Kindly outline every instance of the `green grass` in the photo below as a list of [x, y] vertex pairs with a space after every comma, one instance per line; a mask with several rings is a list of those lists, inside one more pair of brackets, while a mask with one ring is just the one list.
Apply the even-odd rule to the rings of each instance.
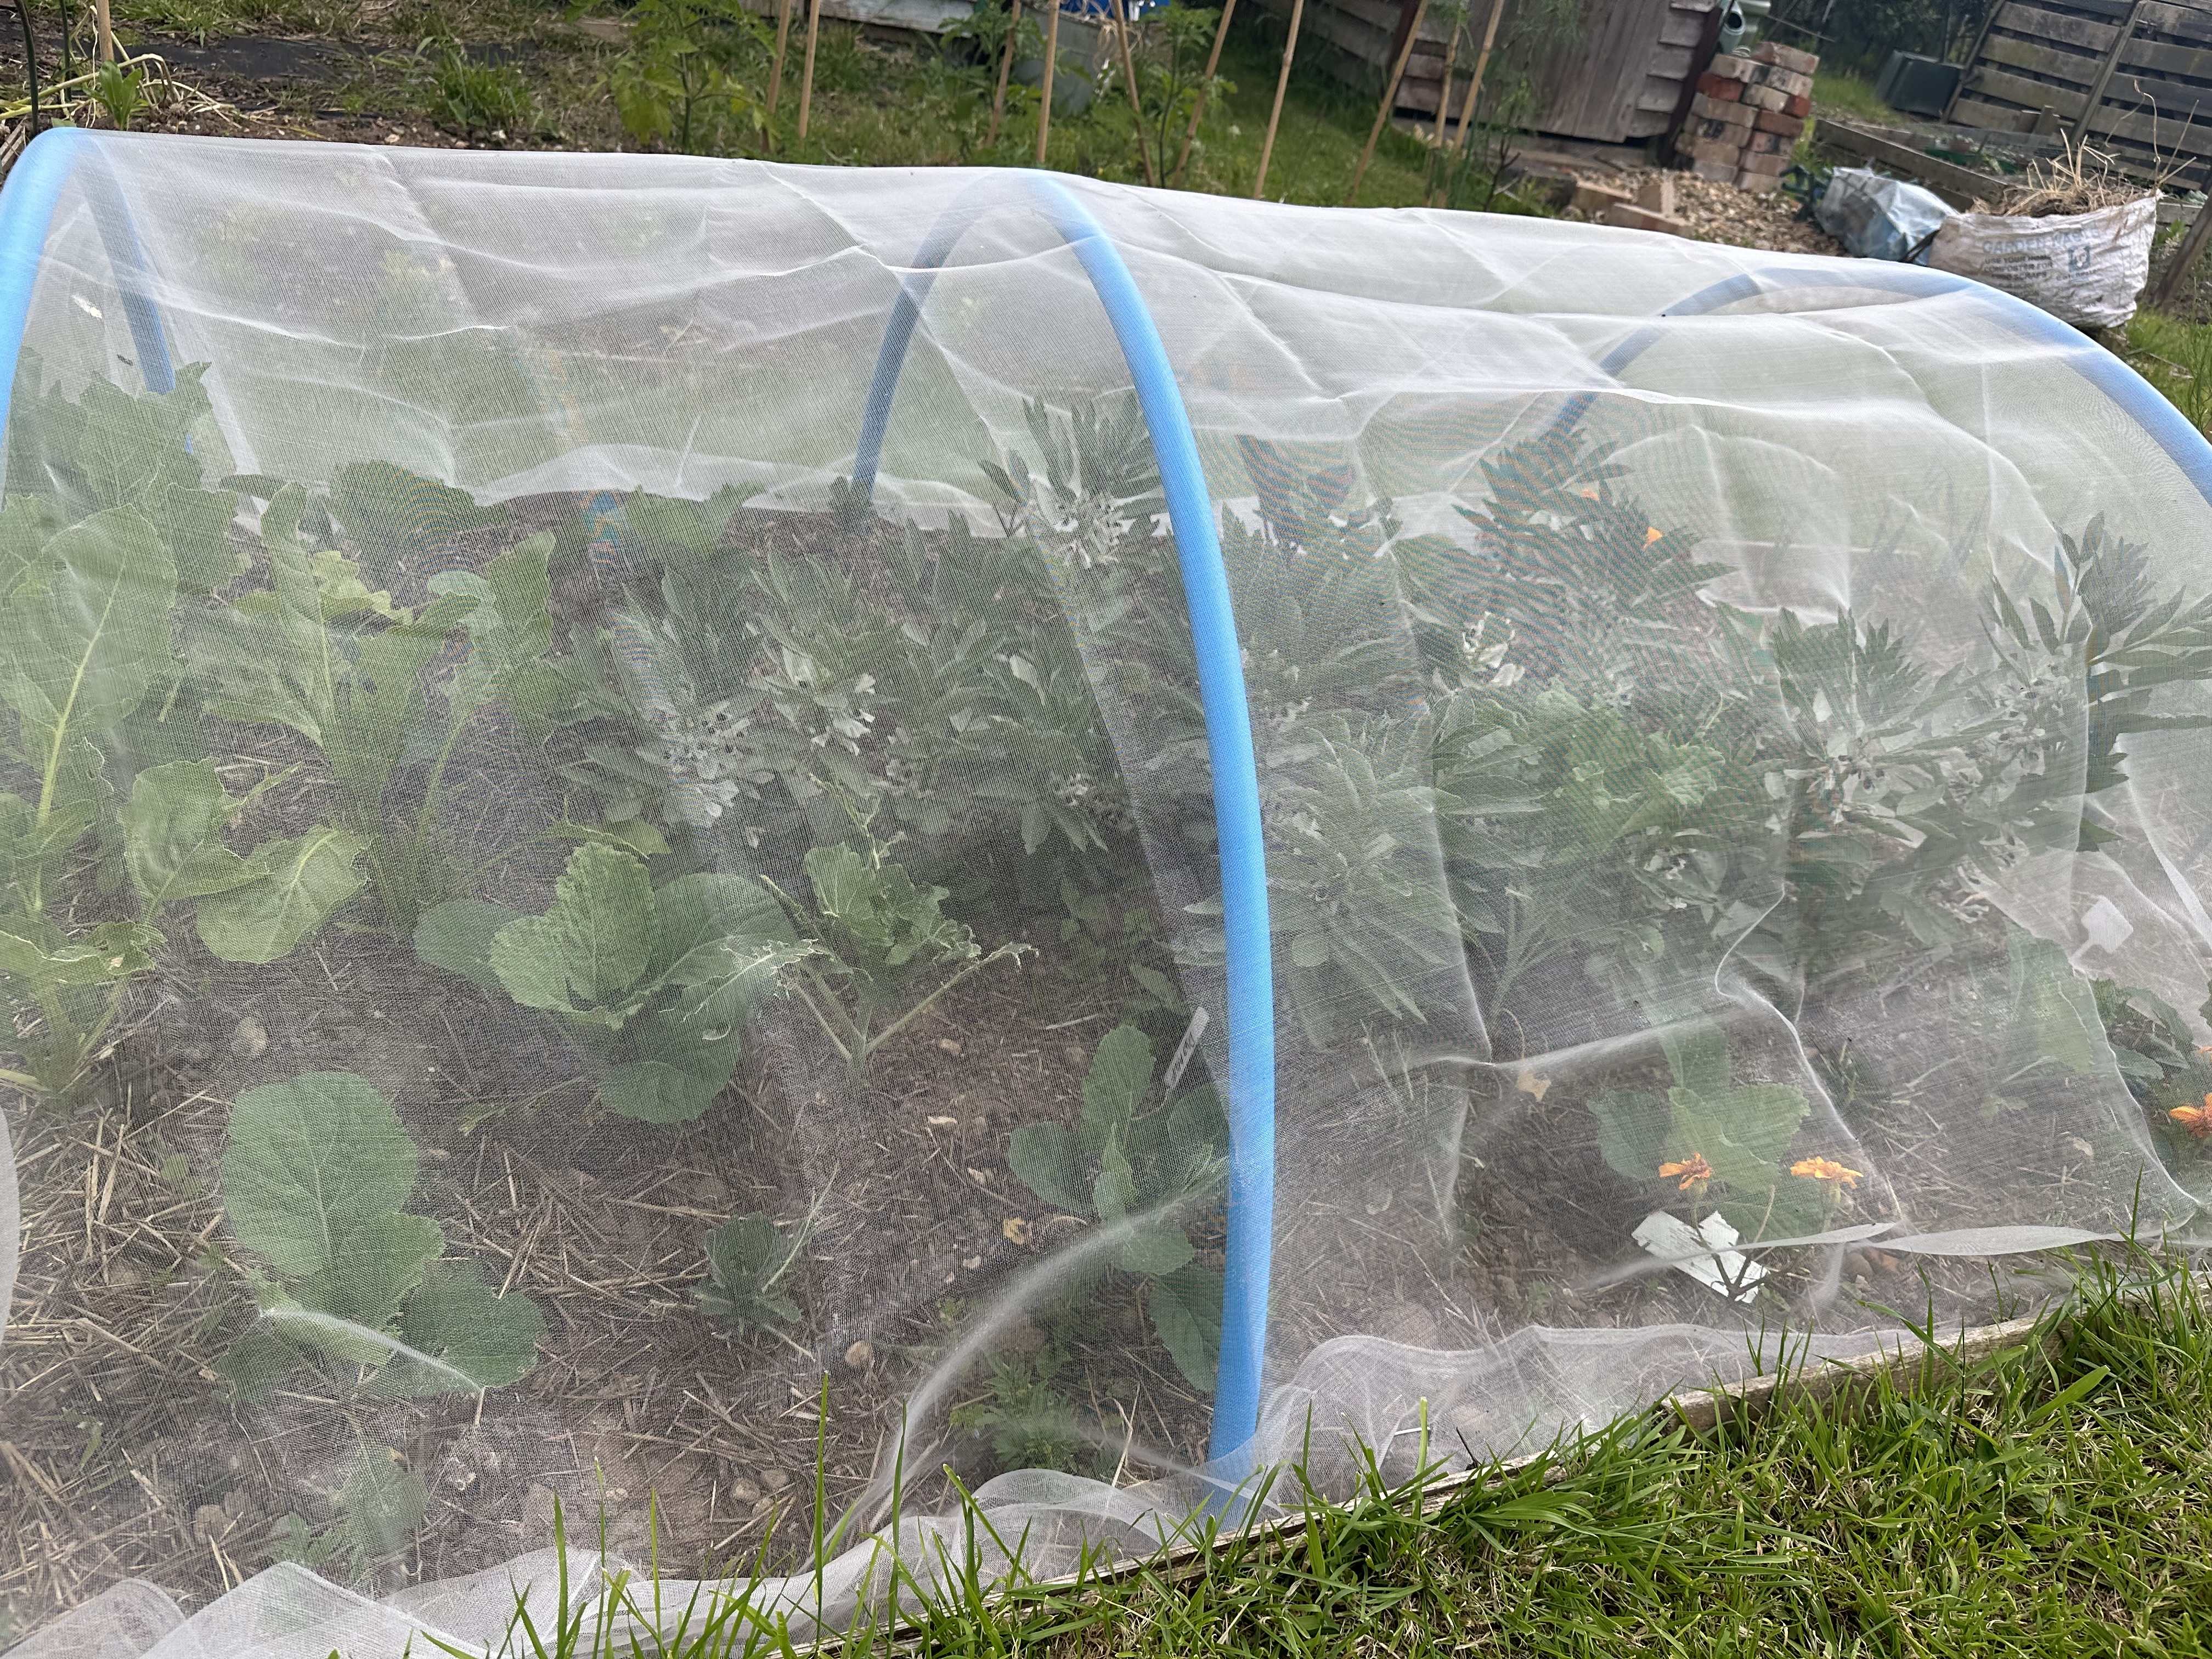
[[2185, 321], [2162, 313], [2140, 309], [2126, 326], [2123, 350], [2124, 358], [2201, 430], [2212, 430], [2212, 324]]
[[[1649, 1654], [1730, 1659], [1771, 1656], [2197, 1656], [2212, 1642], [2212, 1319], [2193, 1278], [2138, 1261], [2127, 1281], [2111, 1268], [2091, 1269], [2075, 1312], [1970, 1365], [1932, 1356], [1827, 1401], [1789, 1393], [1762, 1419], [1700, 1434], [1642, 1418], [1425, 1506], [1428, 1482], [1389, 1488], [1372, 1478], [1350, 1502], [1334, 1506], [1291, 1494], [1303, 1521], [1290, 1536], [1232, 1538], [1191, 1563], [1001, 1594], [955, 1568], [926, 1605], [902, 1597], [914, 1626], [899, 1650], [946, 1655], [1117, 1656], [1384, 1655], [1401, 1659]], [[795, 1633], [727, 1606], [694, 1611], [684, 1637], [635, 1649], [656, 1659], [702, 1659], [781, 1651]], [[535, 1659], [593, 1650], [581, 1626], [540, 1632]], [[860, 1631], [845, 1646], [855, 1656], [894, 1646], [881, 1631]]]
[[1815, 72], [1813, 101], [1819, 111], [1880, 125], [1899, 125], [1905, 119], [1876, 96], [1872, 83], [1860, 76], [1842, 72]]

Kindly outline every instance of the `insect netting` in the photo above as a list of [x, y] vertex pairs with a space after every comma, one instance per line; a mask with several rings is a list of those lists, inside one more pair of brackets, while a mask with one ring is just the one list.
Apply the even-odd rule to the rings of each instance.
[[0, 513], [0, 978], [12, 1003], [0, 1378], [0, 1608], [33, 1654], [320, 1656], [500, 1647], [519, 1594], [557, 1615], [556, 1510], [581, 1598], [614, 1562], [689, 1587], [773, 1580], [757, 1604], [835, 1623], [975, 1547], [1043, 1573], [1159, 1540], [1293, 1462], [1322, 1490], [1528, 1450], [1680, 1389], [2006, 1314], [2064, 1291], [2067, 1249], [2191, 1232], [2212, 1174], [2203, 765], [2212, 635], [2202, 441], [2097, 347], [1956, 278], [1505, 217], [1310, 210], [998, 173], [825, 171], [645, 156], [467, 154], [66, 134], [35, 144], [0, 204], [0, 266], [21, 318]]

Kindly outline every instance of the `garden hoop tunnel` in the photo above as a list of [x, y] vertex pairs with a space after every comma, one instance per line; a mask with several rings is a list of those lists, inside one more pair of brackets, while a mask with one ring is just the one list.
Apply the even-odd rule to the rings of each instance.
[[[1232, 605], [1214, 513], [1193, 433], [1163, 342], [1128, 268], [1097, 218], [1061, 180], [1025, 170], [990, 175], [937, 222], [903, 270], [870, 386], [854, 459], [854, 482], [872, 492], [900, 373], [936, 274], [981, 212], [1015, 204], [1037, 214], [1068, 244], [1099, 296], [1133, 380], [1159, 468], [1188, 605], [1210, 752], [1227, 950], [1229, 1231], [1219, 1370], [1212, 1436], [1213, 1455], [1226, 1460], [1249, 1441], [1257, 1425], [1269, 1303], [1274, 1193], [1274, 1015], [1270, 926], [1254, 744]], [[62, 191], [76, 184], [112, 270], [143, 382], [155, 394], [174, 388], [173, 358], [152, 292], [152, 274], [100, 135], [61, 127], [40, 136], [26, 149], [0, 198], [0, 428], [3, 430], [38, 275]], [[1963, 293], [2015, 334], [2058, 347], [2069, 367], [2121, 408], [2212, 502], [2212, 446], [2138, 374], [2071, 329], [2019, 301], [1962, 278], [1920, 268], [1856, 262], [1848, 270], [1829, 264], [1760, 267], [1700, 289], [1658, 314], [1691, 318], [1778, 290], [1859, 288], [1920, 299]], [[1594, 367], [1610, 386], [1659, 336], [1654, 327], [1638, 325]], [[1575, 425], [1607, 387], [1604, 384], [1567, 392], [1557, 424]], [[0, 1167], [0, 1199], [13, 1172]]]

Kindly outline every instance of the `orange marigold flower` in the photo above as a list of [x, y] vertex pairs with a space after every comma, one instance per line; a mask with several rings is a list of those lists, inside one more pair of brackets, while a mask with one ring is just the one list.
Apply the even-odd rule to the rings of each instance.
[[1790, 1172], [1792, 1176], [1834, 1184], [1842, 1188], [1851, 1188], [1863, 1174], [1827, 1158], [1815, 1157], [1800, 1160], [1791, 1165]]
[[1680, 1177], [1679, 1191], [1688, 1192], [1694, 1187], [1702, 1188], [1713, 1178], [1713, 1170], [1702, 1153], [1692, 1152], [1686, 1160], [1664, 1162], [1658, 1167], [1658, 1176], [1662, 1179]]
[[1647, 546], [1662, 538], [1664, 532], [1656, 526], [1647, 526], [1645, 536], [1645, 543]]
[[2207, 1094], [2203, 1106], [2176, 1108], [2168, 1112], [2170, 1119], [2181, 1125], [2194, 1137], [2201, 1139], [2212, 1133], [2212, 1094]]

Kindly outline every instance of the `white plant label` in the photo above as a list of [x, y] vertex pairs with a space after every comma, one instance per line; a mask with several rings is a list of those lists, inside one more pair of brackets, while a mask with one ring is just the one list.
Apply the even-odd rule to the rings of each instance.
[[1194, 1008], [1189, 1021], [1167, 1066], [1163, 1079], [1164, 1090], [1171, 1091], [1176, 1087], [1209, 1023], [1209, 1013], [1202, 1005]]
[[1633, 1238], [1649, 1253], [1732, 1302], [1748, 1302], [1768, 1270], [1734, 1248], [1740, 1241], [1738, 1231], [1717, 1212], [1708, 1216], [1694, 1229], [1679, 1218], [1664, 1212], [1654, 1212], [1635, 1228]]

